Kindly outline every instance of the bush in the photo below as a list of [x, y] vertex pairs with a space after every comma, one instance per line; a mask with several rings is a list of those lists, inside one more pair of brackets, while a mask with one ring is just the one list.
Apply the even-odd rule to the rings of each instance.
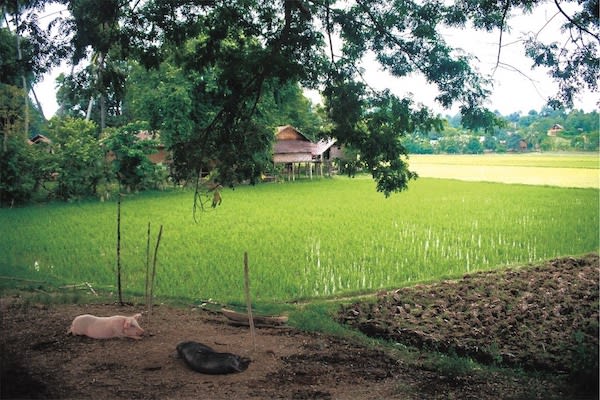
[[120, 128], [107, 130], [105, 137], [101, 140], [107, 151], [110, 152], [112, 160], [112, 175], [117, 177], [120, 183], [133, 191], [149, 189], [161, 188], [166, 180], [168, 174], [168, 170], [163, 164], [153, 164], [147, 156], [156, 152], [159, 142], [154, 139], [145, 138], [141, 139], [138, 133], [146, 131], [146, 125], [142, 123], [132, 123]]
[[65, 200], [95, 195], [97, 188], [106, 178], [106, 169], [105, 156], [97, 138], [97, 127], [94, 122], [80, 119], [66, 118], [64, 119], [53, 119], [50, 123], [50, 131], [56, 142], [54, 147], [57, 179], [56, 196]]
[[0, 206], [6, 206], [25, 203], [30, 200], [36, 186], [36, 180], [35, 172], [38, 168], [32, 168], [36, 163], [34, 150], [21, 135], [16, 136], [9, 136], [5, 140], [4, 146], [0, 152]]

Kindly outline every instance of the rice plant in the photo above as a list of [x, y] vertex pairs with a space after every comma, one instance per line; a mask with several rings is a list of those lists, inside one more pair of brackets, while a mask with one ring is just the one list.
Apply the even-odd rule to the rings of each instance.
[[[121, 250], [124, 290], [140, 295], [144, 292], [147, 230], [150, 221], [154, 239], [161, 223], [164, 227], [157, 263], [155, 296], [184, 298], [193, 301], [211, 300], [226, 303], [243, 303], [243, 253], [248, 251], [252, 296], [256, 302], [280, 302], [319, 297], [338, 296], [391, 288], [515, 264], [527, 263], [558, 256], [599, 251], [599, 190], [473, 182], [423, 178], [412, 183], [408, 191], [386, 198], [374, 190], [374, 183], [367, 177], [338, 178], [241, 187], [223, 191], [223, 205], [200, 214], [197, 223], [192, 217], [193, 193], [184, 190], [127, 196], [122, 203]], [[0, 209], [0, 274], [54, 280], [67, 284], [86, 282], [113, 291], [115, 286], [116, 203], [90, 201], [72, 204], [57, 203], [16, 209]]]

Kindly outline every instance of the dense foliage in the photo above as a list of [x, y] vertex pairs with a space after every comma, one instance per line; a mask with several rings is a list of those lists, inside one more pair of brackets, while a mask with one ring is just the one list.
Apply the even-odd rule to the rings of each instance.
[[[371, 173], [379, 190], [386, 195], [405, 189], [414, 175], [403, 160], [407, 153], [406, 135], [434, 133], [442, 127], [442, 118], [407, 98], [371, 89], [361, 79], [363, 57], [372, 54], [383, 69], [398, 77], [419, 74], [438, 87], [437, 102], [446, 108], [458, 104], [464, 129], [480, 129], [491, 137], [504, 125], [498, 115], [480, 106], [491, 89], [490, 82], [476, 71], [473, 60], [448, 45], [441, 33], [444, 28], [472, 27], [489, 31], [498, 30], [501, 50], [502, 32], [510, 29], [510, 16], [516, 12], [528, 12], [541, 2], [536, 0], [489, 2], [471, 0], [449, 3], [436, 1], [322, 0], [290, 0], [284, 1], [240, 0], [180, 1], [152, 0], [129, 2], [80, 0], [66, 1], [39, 0], [17, 1], [3, 1], [3, 18], [0, 37], [2, 83], [26, 90], [52, 66], [64, 60], [73, 66], [72, 72], [59, 78], [60, 117], [79, 117], [94, 121], [101, 132], [142, 120], [154, 131], [158, 131], [173, 156], [172, 178], [177, 182], [201, 178], [209, 169], [217, 182], [227, 185], [256, 180], [268, 166], [274, 129], [285, 117], [316, 137], [333, 137], [360, 157], [360, 166]], [[569, 39], [562, 43], [542, 43], [534, 35], [524, 45], [535, 66], [548, 67], [553, 77], [560, 82], [560, 90], [549, 105], [571, 108], [573, 97], [583, 89], [597, 90], [599, 29], [597, 0], [569, 1], [569, 13], [560, 2], [554, 2]], [[318, 90], [324, 97], [323, 111], [316, 115], [298, 96], [298, 86]], [[17, 116], [27, 137], [38, 112], [25, 100]], [[39, 15], [50, 4], [65, 5], [68, 13], [58, 14], [44, 31]], [[450, 144], [446, 151], [480, 152], [477, 141], [469, 139], [462, 150]], [[13, 125], [2, 124], [2, 132], [11, 129]], [[289, 104], [303, 111], [295, 114]]]

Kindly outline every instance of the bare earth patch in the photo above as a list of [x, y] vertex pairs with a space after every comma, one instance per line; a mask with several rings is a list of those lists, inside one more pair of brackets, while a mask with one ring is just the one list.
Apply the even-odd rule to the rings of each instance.
[[[338, 316], [339, 320], [368, 334], [422, 349], [423, 357], [406, 357], [387, 346], [366, 346], [352, 340], [303, 332], [290, 328], [258, 328], [255, 349], [248, 328], [230, 326], [222, 315], [194, 308], [156, 307], [150, 319], [145, 314], [140, 323], [148, 335], [142, 340], [120, 339], [100, 340], [69, 336], [65, 333], [75, 315], [86, 313], [104, 316], [119, 314], [128, 315], [142, 311], [142, 307], [107, 304], [71, 305], [30, 305], [18, 296], [1, 298], [1, 398], [113, 399], [417, 399], [598, 398], [598, 298], [599, 266], [597, 254], [578, 259], [568, 258], [550, 261], [544, 266], [470, 275], [461, 280], [402, 289], [382, 295], [378, 299], [344, 306]], [[199, 374], [188, 369], [175, 355], [175, 345], [186, 340], [200, 341], [218, 350], [235, 353], [253, 359], [247, 371], [236, 374], [216, 376]], [[432, 350], [466, 355], [485, 363], [520, 367], [526, 370], [542, 370], [543, 374], [509, 374], [499, 370], [476, 370], [453, 374], [433, 368], [425, 360], [427, 351]], [[593, 376], [597, 377], [582, 388], [581, 381]]]
[[448, 281], [428, 286], [422, 285], [400, 289], [382, 296], [374, 303], [357, 303], [344, 308], [341, 320], [369, 335], [419, 347], [427, 347], [471, 357], [485, 364], [493, 363], [539, 370], [573, 372], [583, 355], [577, 353], [581, 348], [591, 352], [598, 348], [598, 332], [599, 282], [598, 255], [594, 254], [581, 259], [565, 258], [554, 260], [543, 266], [499, 272], [486, 272], [469, 275], [458, 281]]

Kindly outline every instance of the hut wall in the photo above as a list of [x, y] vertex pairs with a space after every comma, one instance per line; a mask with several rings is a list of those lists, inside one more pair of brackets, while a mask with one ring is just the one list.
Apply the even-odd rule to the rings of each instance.
[[292, 154], [275, 154], [273, 159], [274, 163], [285, 163], [306, 162], [311, 162], [312, 158], [311, 154], [301, 153], [296, 153]]

